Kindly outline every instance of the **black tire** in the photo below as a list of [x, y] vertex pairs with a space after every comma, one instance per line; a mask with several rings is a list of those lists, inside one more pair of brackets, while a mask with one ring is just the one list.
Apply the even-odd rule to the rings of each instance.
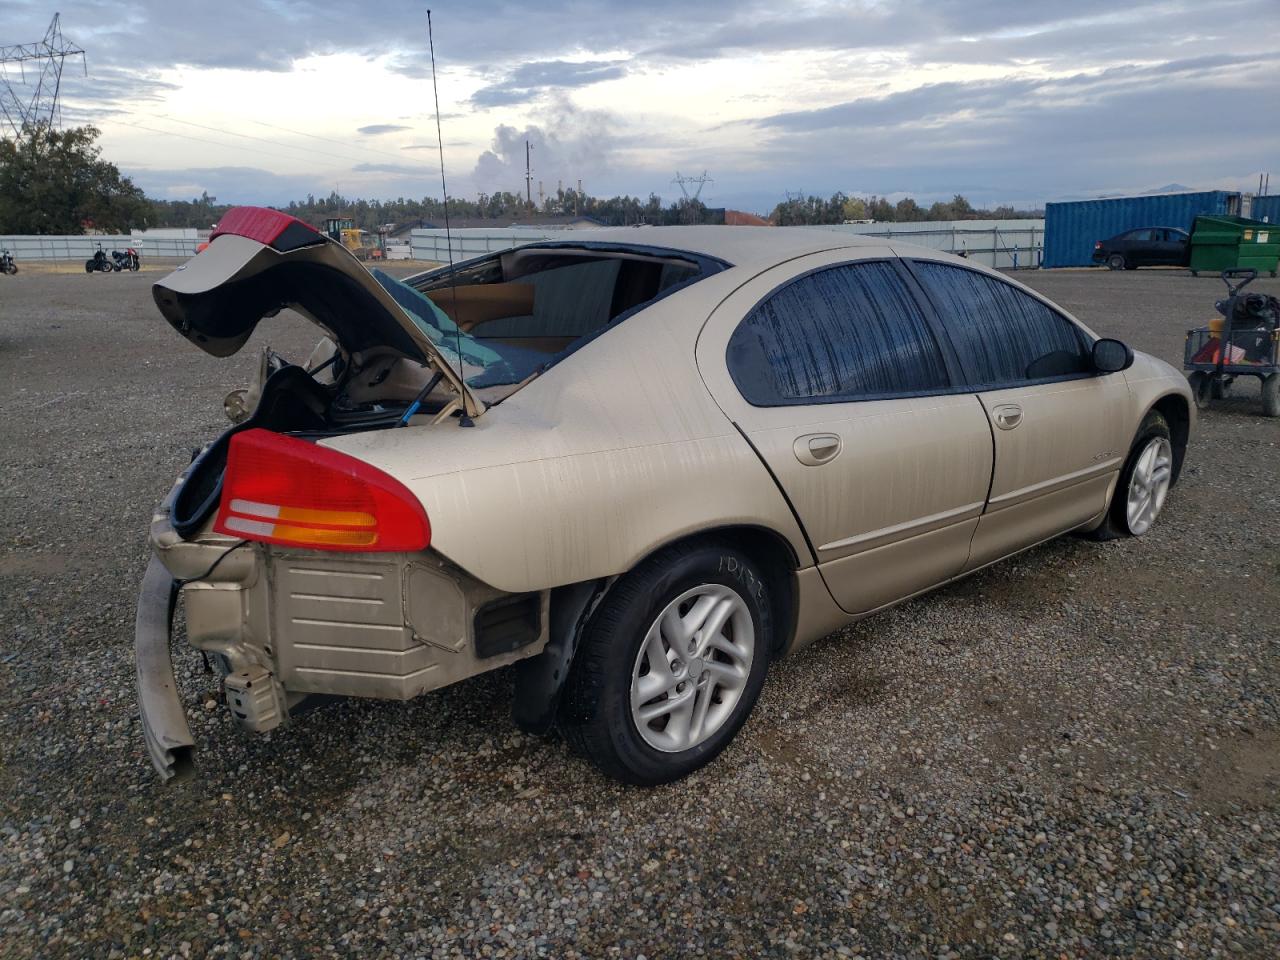
[[1107, 259], [1107, 265], [1110, 270], [1116, 271], [1128, 269], [1125, 258], [1122, 254], [1116, 253], [1111, 253]]
[[7, 266], [7, 271], [9, 275], [16, 275], [19, 271], [19, 267], [15, 264], [11, 264]]
[[1117, 482], [1103, 523], [1088, 535], [1092, 540], [1105, 541], [1134, 535], [1129, 527], [1126, 512], [1128, 491], [1133, 472], [1140, 454], [1152, 439], [1158, 437], [1171, 441], [1171, 434], [1166, 420], [1158, 411], [1151, 411], [1146, 415], [1139, 428]]
[[[769, 585], [760, 566], [738, 548], [711, 540], [669, 547], [643, 562], [616, 583], [588, 624], [570, 671], [558, 723], [568, 743], [606, 775], [626, 783], [651, 786], [678, 780], [710, 762], [726, 747], [748, 717], [761, 692], [775, 640]], [[754, 630], [754, 648], [746, 683], [732, 712], [707, 739], [682, 752], [664, 752], [653, 747], [641, 736], [631, 712], [631, 678], [649, 628], [669, 604], [689, 590], [705, 585], [726, 586], [745, 602]]]
[[1212, 399], [1217, 400], [1227, 399], [1231, 396], [1233, 379], [1225, 376], [1220, 378], [1214, 377], [1210, 377], [1210, 390]]
[[95, 270], [95, 264], [93, 260], [87, 260], [85, 264], [86, 273], [92, 274]]
[[1263, 378], [1261, 391], [1263, 415], [1269, 417], [1280, 417], [1280, 373], [1272, 373]]
[[1214, 377], [1210, 374], [1203, 371], [1193, 371], [1187, 379], [1192, 392], [1197, 409], [1204, 410], [1208, 408], [1213, 397], [1213, 383]]

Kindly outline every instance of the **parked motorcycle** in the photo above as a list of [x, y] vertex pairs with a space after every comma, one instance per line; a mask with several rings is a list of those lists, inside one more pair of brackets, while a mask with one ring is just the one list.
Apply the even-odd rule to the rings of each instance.
[[0, 252], [0, 272], [9, 275], [16, 275], [19, 270], [11, 254], [7, 249]]
[[140, 257], [135, 248], [127, 248], [125, 251], [113, 250], [111, 254], [114, 270], [118, 272], [124, 270], [136, 272], [140, 269]]
[[97, 250], [90, 259], [85, 262], [85, 268], [87, 273], [99, 272], [108, 273], [117, 271], [118, 269], [99, 244]]

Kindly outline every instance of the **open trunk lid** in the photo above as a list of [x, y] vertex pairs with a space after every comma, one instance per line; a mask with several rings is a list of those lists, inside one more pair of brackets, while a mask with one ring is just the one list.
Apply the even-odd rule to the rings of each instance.
[[261, 319], [288, 307], [320, 326], [348, 357], [372, 350], [389, 350], [436, 369], [458, 396], [466, 414], [475, 417], [485, 410], [421, 322], [411, 315], [346, 248], [293, 217], [267, 208], [235, 207], [223, 217], [205, 250], [154, 285], [152, 294], [163, 315], [180, 334], [213, 356], [226, 357], [239, 351]]

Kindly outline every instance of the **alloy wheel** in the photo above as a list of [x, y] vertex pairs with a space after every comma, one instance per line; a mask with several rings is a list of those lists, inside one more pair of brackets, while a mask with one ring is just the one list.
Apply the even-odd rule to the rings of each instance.
[[731, 718], [750, 677], [755, 645], [755, 627], [745, 600], [734, 590], [722, 584], [706, 584], [689, 589], [670, 602], [649, 627], [634, 663], [630, 694], [632, 719], [641, 738], [653, 749], [670, 753], [686, 751], [706, 741]]
[[1148, 443], [1136, 460], [1130, 477], [1127, 495], [1126, 518], [1130, 532], [1137, 537], [1145, 534], [1151, 527], [1163, 506], [1169, 489], [1172, 475], [1172, 449], [1170, 441], [1164, 437], [1154, 437]]

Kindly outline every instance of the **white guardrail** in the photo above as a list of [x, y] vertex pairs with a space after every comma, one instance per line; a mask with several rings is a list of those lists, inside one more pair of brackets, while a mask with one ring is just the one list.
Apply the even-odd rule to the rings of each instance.
[[109, 255], [112, 250], [122, 250], [133, 247], [144, 261], [148, 258], [189, 258], [195, 255], [198, 238], [162, 237], [115, 235], [48, 236], [27, 235], [0, 235], [0, 250], [8, 250], [19, 263], [25, 260], [89, 260], [100, 246]]

